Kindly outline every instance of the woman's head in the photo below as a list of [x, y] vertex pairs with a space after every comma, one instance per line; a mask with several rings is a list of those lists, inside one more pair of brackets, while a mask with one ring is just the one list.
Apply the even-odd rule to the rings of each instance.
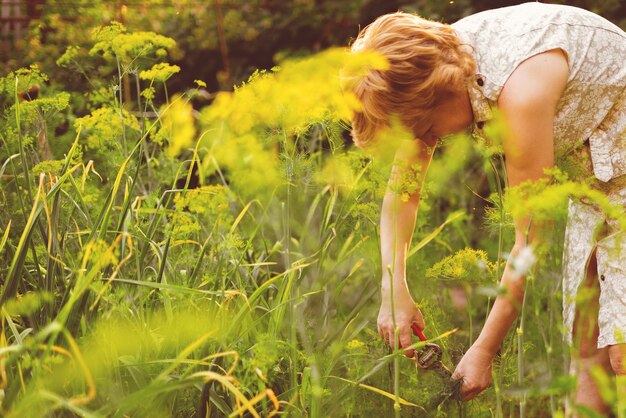
[[380, 17], [361, 31], [357, 39], [352, 46], [352, 52], [374, 51], [384, 56], [389, 62], [389, 69], [371, 71], [356, 83], [354, 90], [363, 105], [362, 111], [356, 113], [352, 120], [353, 138], [357, 146], [369, 146], [380, 130], [389, 127], [391, 118], [395, 116], [416, 136], [432, 117], [433, 109], [444, 100], [464, 90], [466, 79], [475, 73], [475, 63], [470, 52], [462, 46], [461, 42], [449, 25], [424, 19], [412, 14], [398, 12]]

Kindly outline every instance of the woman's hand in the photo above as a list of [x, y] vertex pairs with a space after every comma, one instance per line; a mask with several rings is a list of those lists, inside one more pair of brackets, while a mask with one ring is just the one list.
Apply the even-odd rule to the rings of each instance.
[[460, 389], [460, 395], [461, 399], [466, 401], [471, 399], [478, 395], [490, 385], [492, 381], [492, 365], [495, 353], [478, 345], [474, 344], [465, 354], [457, 366], [455, 371], [452, 376], [452, 379], [463, 379]]
[[[399, 289], [394, 289], [393, 301], [393, 305], [395, 309], [395, 324], [398, 329], [398, 339], [400, 348], [404, 348], [412, 345], [411, 331], [414, 326], [421, 330], [425, 328], [425, 325], [422, 314], [413, 300], [407, 288], [399, 285]], [[382, 301], [378, 317], [378, 330], [379, 334], [387, 343], [392, 349], [395, 348], [394, 334], [394, 324], [392, 310], [391, 292], [383, 287], [382, 296]], [[405, 350], [405, 356], [411, 357], [415, 356], [414, 349]]]

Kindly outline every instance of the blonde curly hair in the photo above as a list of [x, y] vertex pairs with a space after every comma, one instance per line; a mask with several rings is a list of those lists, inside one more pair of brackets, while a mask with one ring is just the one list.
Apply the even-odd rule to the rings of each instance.
[[469, 47], [464, 46], [451, 27], [446, 24], [428, 20], [412, 14], [399, 12], [381, 16], [361, 31], [351, 48], [352, 52], [374, 51], [384, 56], [390, 65], [387, 70], [373, 70], [356, 82], [353, 89], [363, 106], [362, 111], [356, 112], [352, 120], [352, 134], [355, 144], [360, 147], [366, 147], [372, 144], [380, 130], [390, 126], [390, 119], [395, 116], [415, 135], [426, 125], [432, 116], [434, 108], [444, 99], [460, 91], [465, 87], [466, 80], [474, 74], [476, 66]]

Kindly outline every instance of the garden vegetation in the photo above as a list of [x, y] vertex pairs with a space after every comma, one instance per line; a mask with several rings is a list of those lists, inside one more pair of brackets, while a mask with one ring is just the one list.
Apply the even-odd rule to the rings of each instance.
[[[420, 216], [407, 265], [414, 295], [426, 316], [427, 334], [444, 348], [443, 362], [451, 368], [475, 339], [494, 297], [501, 291], [498, 283], [512, 238], [512, 218], [533, 207], [534, 222], [557, 218], [530, 268], [520, 319], [499, 353], [493, 387], [470, 404], [456, 402], [447, 380], [421, 369], [400, 350], [391, 352], [377, 336], [375, 324], [380, 266], [378, 231], [380, 205], [391, 167], [394, 145], [407, 136], [398, 125], [384, 134], [383, 147], [368, 154], [349, 145], [346, 122], [360, 105], [350, 92], [350, 82], [369, 70], [387, 65], [379, 56], [331, 49], [257, 72], [230, 92], [218, 93], [209, 106], [197, 107], [194, 101], [207, 92], [201, 80], [174, 95], [167, 90], [168, 80], [182, 69], [168, 62], [168, 52], [176, 48], [175, 40], [155, 33], [129, 31], [119, 22], [93, 30], [89, 47], [71, 47], [55, 59], [60, 70], [81, 76], [76, 89], [62, 89], [36, 66], [15, 70], [0, 79], [1, 126], [0, 131], [0, 321], [0, 406], [3, 416], [165, 417], [214, 416], [524, 416], [564, 416], [565, 403], [576, 382], [568, 373], [568, 347], [562, 344], [560, 254], [568, 195], [595, 200], [611, 216], [624, 222], [623, 210], [566, 171], [554, 171], [550, 179], [507, 191], [498, 137], [505, 128], [496, 123], [486, 127], [487, 139], [463, 135], [444, 139], [423, 187]], [[618, 416], [626, 415], [626, 385], [597, 372], [603, 396]], [[415, 174], [421, 167], [407, 167], [396, 192], [407, 195], [416, 189]]]

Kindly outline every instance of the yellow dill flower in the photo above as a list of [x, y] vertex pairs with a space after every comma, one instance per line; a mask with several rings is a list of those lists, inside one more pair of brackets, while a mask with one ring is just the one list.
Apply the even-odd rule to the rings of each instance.
[[153, 66], [148, 70], [141, 71], [139, 75], [140, 79], [145, 80], [152, 80], [163, 83], [169, 79], [173, 75], [177, 73], [181, 70], [179, 66], [175, 65], [171, 65], [167, 63], [158, 63]]

